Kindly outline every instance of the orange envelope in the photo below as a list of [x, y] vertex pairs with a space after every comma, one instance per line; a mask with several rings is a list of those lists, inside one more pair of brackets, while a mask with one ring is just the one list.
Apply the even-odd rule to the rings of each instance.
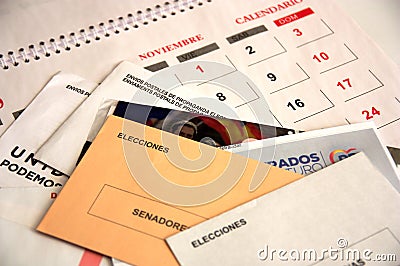
[[42, 232], [135, 265], [177, 265], [178, 263], [164, 240], [168, 237], [210, 218], [303, 177], [297, 174], [225, 151], [118, 117], [110, 116], [88, 151], [39, 225], [37, 229]]

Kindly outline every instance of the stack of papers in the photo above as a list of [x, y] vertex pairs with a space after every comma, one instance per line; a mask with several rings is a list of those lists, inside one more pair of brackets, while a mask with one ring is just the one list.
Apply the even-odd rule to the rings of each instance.
[[[81, 266], [164, 265], [400, 265], [400, 139], [397, 131], [400, 114], [397, 69], [346, 16], [342, 23], [332, 20], [335, 7], [330, 3], [326, 8], [315, 0], [266, 3], [262, 11], [258, 3], [249, 4], [250, 11], [242, 12], [243, 2], [236, 0], [225, 15], [241, 28], [227, 27], [228, 35], [219, 34], [224, 44], [211, 41], [211, 35], [190, 31], [193, 37], [140, 54], [141, 63], [125, 58], [113, 62], [108, 75], [92, 74], [103, 78], [94, 82], [64, 69], [54, 71], [25, 109], [14, 113], [14, 121], [8, 117], [0, 132], [0, 265], [77, 265]], [[293, 63], [276, 60], [281, 56], [293, 58]], [[191, 6], [198, 1], [188, 1], [176, 7]], [[350, 37], [349, 43], [338, 43], [341, 37]], [[267, 42], [260, 37], [273, 33]], [[316, 14], [325, 15], [328, 20], [316, 18]], [[241, 54], [231, 61], [230, 54]], [[0, 110], [5, 105], [0, 95]], [[202, 18], [200, 10], [193, 17]], [[364, 64], [375, 65], [364, 70]], [[1, 57], [3, 69], [7, 62]], [[173, 18], [166, 25], [174, 25]]]

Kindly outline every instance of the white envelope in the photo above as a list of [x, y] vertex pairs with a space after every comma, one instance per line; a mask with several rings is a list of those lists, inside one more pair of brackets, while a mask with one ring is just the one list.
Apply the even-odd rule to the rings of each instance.
[[[387, 180], [371, 163], [362, 152], [349, 158], [270, 193], [168, 238], [167, 242], [181, 265], [331, 265], [399, 265], [400, 255], [400, 195]], [[360, 258], [352, 257], [354, 252], [360, 251]], [[384, 254], [387, 261], [381, 262]]]
[[[55, 167], [69, 176], [76, 167], [77, 160], [87, 139], [93, 140], [98, 131], [103, 124], [107, 114], [102, 115], [99, 112], [104, 102], [108, 107], [108, 100], [112, 100], [131, 101], [135, 91], [128, 87], [117, 86], [113, 86], [110, 82], [119, 71], [113, 71], [93, 92], [89, 98], [79, 106], [57, 131], [53, 135], [38, 151], [36, 155], [40, 160], [49, 164]], [[151, 72], [137, 66], [131, 65], [132, 70], [137, 73], [142, 77], [148, 77]]]
[[[77, 159], [86, 140], [93, 140], [106, 119], [108, 107], [112, 104], [112, 100], [131, 102], [180, 110], [188, 112], [188, 108], [178, 107], [165, 100], [161, 100], [160, 95], [156, 93], [143, 92], [145, 85], [141, 86], [140, 83], [146, 84], [148, 80], [147, 88], [156, 88], [159, 90], [171, 90], [177, 96], [181, 95], [166, 86], [170, 84], [170, 80], [166, 85], [159, 81], [163, 79], [162, 75], [152, 80], [155, 74], [127, 61], [122, 61], [103, 81], [94, 91], [91, 96], [87, 99], [54, 135], [36, 154], [37, 158], [55, 167], [66, 174], [71, 174], [75, 168]], [[219, 106], [216, 110], [210, 109], [215, 116], [219, 115], [238, 120], [243, 120], [237, 117], [236, 113], [232, 113], [233, 105], [229, 108], [222, 108]], [[204, 99], [204, 92], [210, 89], [205, 86], [197, 88], [189, 94], [191, 96], [184, 99]], [[270, 124], [263, 121], [256, 121], [257, 123]], [[162, 85], [167, 88], [161, 88]]]
[[35, 153], [54, 133], [84, 100], [90, 95], [96, 84], [74, 75], [61, 72], [53, 77], [33, 101], [0, 138], [0, 166], [0, 265], [70, 265], [105, 266], [110, 264], [110, 260], [103, 256], [38, 233], [35, 229], [40, 220], [56, 197], [68, 177], [53, 166], [42, 162], [37, 159]]
[[[62, 186], [68, 178], [54, 166], [38, 161], [35, 154], [40, 148], [54, 133], [80, 104], [90, 95], [96, 84], [75, 75], [61, 72], [53, 77], [32, 102], [0, 138], [0, 187], [16, 187], [43, 186], [47, 187]], [[65, 145], [63, 149], [69, 149]], [[45, 172], [39, 174], [42, 169]]]

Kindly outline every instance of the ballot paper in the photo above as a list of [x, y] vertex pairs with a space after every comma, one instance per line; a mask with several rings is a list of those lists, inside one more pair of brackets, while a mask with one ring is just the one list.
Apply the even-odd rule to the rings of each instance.
[[42, 232], [132, 264], [141, 265], [175, 265], [177, 262], [165, 242], [166, 237], [280, 187], [299, 179], [301, 175], [268, 165], [163, 131], [115, 116], [110, 116], [104, 125], [58, 197], [36, 229]]
[[244, 143], [250, 141], [272, 138], [285, 135], [299, 133], [299, 131], [295, 130], [249, 122], [219, 117], [214, 117], [154, 106], [142, 105], [143, 104], [129, 103], [120, 101], [115, 106], [113, 113], [116, 116], [127, 119], [179, 135], [183, 136], [190, 139], [217, 147]]
[[[7, 187], [27, 187], [34, 186], [55, 187], [62, 186], [67, 180], [67, 176], [61, 171], [52, 165], [39, 161], [35, 155], [40, 148], [53, 134], [73, 112], [90, 94], [97, 85], [80, 77], [72, 74], [60, 72], [54, 76], [26, 109], [21, 113], [19, 117], [0, 138], [0, 188]], [[64, 150], [69, 149], [65, 145]]]
[[322, 265], [400, 265], [400, 195], [373, 165], [364, 154], [360, 153], [295, 182], [184, 231], [167, 238], [168, 244], [181, 265]]
[[63, 173], [53, 166], [38, 160], [35, 153], [52, 135], [74, 111], [90, 94], [97, 85], [73, 74], [60, 72], [53, 77], [33, 101], [0, 138], [0, 152], [1, 156], [0, 171], [0, 265], [44, 265], [49, 266], [58, 265], [105, 266], [111, 263], [109, 259], [98, 254], [38, 233], [35, 229], [40, 220], [59, 193], [68, 177]]
[[400, 183], [395, 164], [390, 154], [377, 135], [378, 133], [373, 123], [362, 123], [305, 132], [300, 134], [283, 136], [275, 139], [268, 139], [232, 145], [227, 147], [232, 152], [245, 156], [282, 168], [305, 175], [313, 173], [327, 166], [349, 157], [361, 151], [371, 160], [375, 166], [389, 181], [400, 192]]

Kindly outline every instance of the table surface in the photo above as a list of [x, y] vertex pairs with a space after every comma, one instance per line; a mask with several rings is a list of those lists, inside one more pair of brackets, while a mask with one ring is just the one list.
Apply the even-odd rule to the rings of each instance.
[[336, 0], [339, 5], [352, 17], [353, 17], [360, 26], [383, 50], [400, 67], [400, 49], [398, 49], [400, 41], [399, 27], [400, 23], [400, 0]]

